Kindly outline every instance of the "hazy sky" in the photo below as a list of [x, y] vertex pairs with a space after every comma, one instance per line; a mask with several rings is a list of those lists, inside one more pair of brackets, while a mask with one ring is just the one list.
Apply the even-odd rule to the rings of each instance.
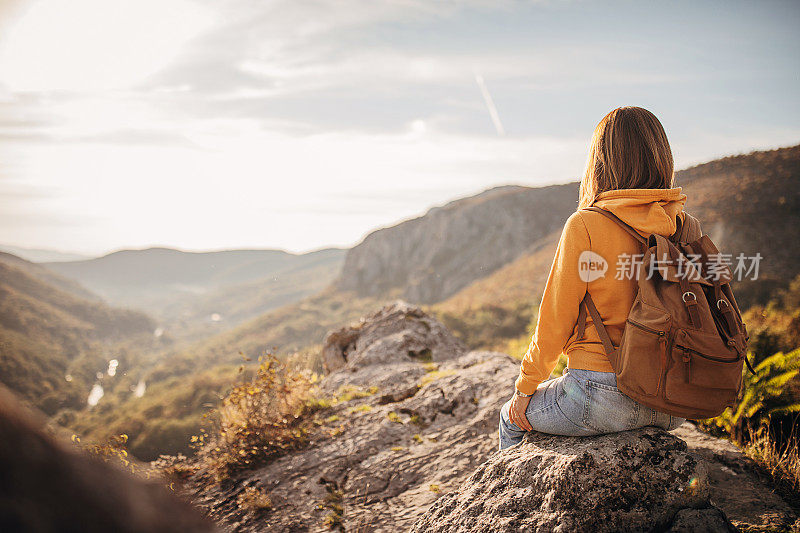
[[549, 184], [577, 179], [583, 167], [591, 131], [606, 112], [619, 105], [641, 105], [659, 115], [670, 137], [678, 168], [729, 154], [800, 143], [800, 2], [580, 2], [303, 0], [0, 0], [0, 243], [95, 253], [119, 248], [164, 245], [192, 249], [276, 247], [300, 252], [329, 245], [352, 245], [372, 229], [423, 213], [429, 207], [500, 184]]

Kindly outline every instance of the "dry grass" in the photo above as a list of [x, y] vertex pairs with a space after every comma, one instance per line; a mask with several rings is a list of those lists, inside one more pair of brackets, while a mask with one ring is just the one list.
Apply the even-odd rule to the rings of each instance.
[[216, 423], [218, 427], [210, 438], [206, 432], [195, 439], [198, 449], [198, 457], [208, 472], [218, 481], [226, 480], [233, 472], [257, 467], [272, 457], [304, 445], [312, 421], [309, 415], [315, 408], [310, 400], [314, 380], [309, 372], [298, 372], [288, 369], [273, 356], [268, 354], [261, 359], [261, 364], [252, 380], [234, 387], [219, 407]]
[[403, 424], [403, 422], [399, 415], [395, 412], [394, 411], [390, 411], [386, 416], [390, 421], [395, 423], [402, 424]]
[[343, 500], [344, 502], [344, 492], [337, 488], [332, 484], [326, 484], [327, 494], [323, 501], [319, 504], [319, 508], [329, 510], [323, 520], [323, 526], [341, 531], [344, 531], [343, 519], [344, 511]]
[[749, 442], [743, 446], [743, 452], [768, 472], [776, 488], [782, 494], [788, 497], [796, 503], [800, 498], [800, 450], [796, 439], [793, 435], [783, 444], [777, 443], [773, 436], [765, 426], [758, 430], [750, 431]]
[[125, 434], [121, 434], [110, 437], [104, 442], [85, 445], [82, 443], [80, 437], [76, 435], [72, 435], [72, 443], [82, 450], [100, 458], [105, 462], [117, 463], [131, 470], [131, 473], [135, 473], [135, 468], [129, 459], [129, 455], [127, 449], [128, 436]]
[[[227, 482], [234, 473], [257, 468], [274, 458], [304, 446], [313, 430], [324, 424], [333, 424], [340, 421], [341, 415], [324, 416], [318, 413], [345, 402], [374, 395], [378, 392], [378, 387], [362, 388], [351, 386], [342, 386], [332, 398], [316, 396], [316, 383], [319, 377], [308, 369], [298, 369], [282, 363], [273, 354], [267, 354], [259, 359], [260, 364], [253, 378], [232, 388], [208, 421], [211, 425], [191, 438], [191, 445], [196, 451], [195, 460], [191, 461], [193, 471], [208, 474], [208, 480], [216, 484]], [[261, 510], [267, 509], [266, 500], [257, 498], [258, 494], [253, 493], [246, 496], [245, 504]], [[344, 424], [326, 431], [334, 439], [344, 431]], [[366, 412], [369, 408], [355, 406], [352, 412]], [[162, 461], [166, 470], [175, 466]]]

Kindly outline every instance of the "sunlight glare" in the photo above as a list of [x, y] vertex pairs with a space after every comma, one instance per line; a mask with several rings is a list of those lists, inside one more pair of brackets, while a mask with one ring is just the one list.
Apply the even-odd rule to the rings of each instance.
[[27, 9], [0, 41], [0, 82], [15, 91], [97, 91], [129, 87], [155, 73], [175, 59], [184, 44], [208, 27], [212, 19], [207, 10], [189, 0], [40, 0]]

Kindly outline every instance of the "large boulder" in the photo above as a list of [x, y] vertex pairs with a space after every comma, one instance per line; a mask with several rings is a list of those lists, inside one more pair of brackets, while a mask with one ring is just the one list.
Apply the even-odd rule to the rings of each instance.
[[466, 352], [464, 345], [449, 332], [444, 325], [417, 307], [406, 302], [399, 300], [362, 319], [358, 323], [330, 332], [326, 337], [322, 352], [323, 363], [327, 372], [331, 373], [346, 366], [351, 373], [368, 365], [378, 365], [415, 362], [437, 362], [456, 357]]
[[413, 527], [415, 532], [606, 531], [691, 531], [727, 532], [733, 530], [723, 513], [711, 505], [707, 467], [702, 459], [688, 451], [685, 442], [660, 429], [652, 428], [587, 438], [577, 438], [530, 433], [521, 444], [493, 455], [457, 490], [439, 499]]

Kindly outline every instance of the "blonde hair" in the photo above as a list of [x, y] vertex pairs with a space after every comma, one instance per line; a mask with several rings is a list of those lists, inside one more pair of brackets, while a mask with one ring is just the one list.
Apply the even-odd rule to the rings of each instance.
[[674, 169], [671, 149], [665, 132], [659, 120], [648, 110], [638, 107], [620, 107], [607, 114], [596, 127], [592, 139], [585, 172], [580, 185], [579, 209], [591, 206], [601, 193], [612, 190], [627, 189], [667, 189], [673, 187], [674, 179], [673, 173]]

